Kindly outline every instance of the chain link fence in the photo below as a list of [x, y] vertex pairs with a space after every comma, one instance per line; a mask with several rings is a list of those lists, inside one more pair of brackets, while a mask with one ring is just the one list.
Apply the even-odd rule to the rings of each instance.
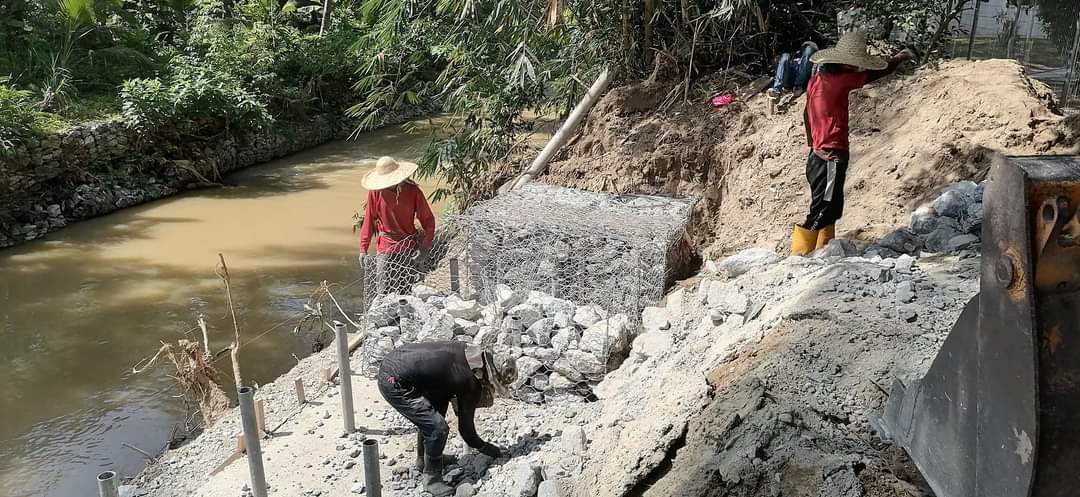
[[1074, 109], [1078, 107], [1077, 98], [1080, 94], [1080, 67], [1077, 62], [1080, 51], [1080, 2], [1065, 0], [972, 0], [953, 31], [955, 35], [947, 48], [954, 58], [988, 59], [995, 58], [1015, 59], [1023, 64], [1031, 76], [1046, 83], [1054, 89], [1064, 107]]
[[459, 215], [449, 216], [440, 224], [432, 251], [422, 255], [413, 249], [364, 258], [367, 293], [363, 326], [366, 334], [361, 354], [362, 372], [373, 377], [386, 353], [406, 343], [430, 340], [458, 340], [472, 342], [518, 363], [519, 378], [512, 388], [516, 399], [538, 403], [558, 396], [592, 397], [592, 386], [625, 359], [640, 323], [642, 309], [660, 300], [675, 271], [677, 247], [683, 240], [693, 201], [645, 196], [624, 196], [579, 191], [547, 185], [532, 184], [476, 205]]

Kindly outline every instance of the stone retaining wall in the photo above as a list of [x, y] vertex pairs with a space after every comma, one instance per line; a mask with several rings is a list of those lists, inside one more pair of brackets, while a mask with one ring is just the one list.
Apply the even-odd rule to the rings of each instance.
[[206, 184], [199, 176], [214, 181], [227, 172], [268, 161], [340, 138], [352, 129], [350, 124], [329, 115], [321, 115], [304, 122], [294, 122], [276, 126], [272, 129], [252, 134], [222, 136], [209, 139], [188, 139], [167, 143], [145, 141], [118, 122], [97, 122], [80, 125], [61, 133], [26, 141], [10, 156], [0, 158], [0, 248], [41, 237], [70, 223], [175, 194], [183, 190]]

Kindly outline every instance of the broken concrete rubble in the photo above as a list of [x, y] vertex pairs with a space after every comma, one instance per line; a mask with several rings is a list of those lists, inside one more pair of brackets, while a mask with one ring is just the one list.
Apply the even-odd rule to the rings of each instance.
[[916, 254], [923, 250], [939, 253], [955, 253], [960, 251], [978, 248], [983, 215], [982, 202], [982, 193], [985, 182], [977, 184], [970, 181], [964, 181], [947, 186], [942, 193], [931, 204], [920, 207], [912, 214], [909, 226], [892, 232], [867, 249], [866, 255], [894, 256], [900, 254]]
[[[501, 401], [477, 418], [482, 437], [507, 449], [509, 459], [481, 465], [453, 434], [447, 451], [462, 455], [457, 466], [447, 466], [447, 477], [462, 496], [503, 497], [512, 488], [524, 495], [573, 495], [579, 497], [705, 495], [710, 487], [738, 497], [780, 494], [809, 495], [847, 495], [848, 488], [876, 497], [866, 478], [889, 478], [869, 437], [864, 418], [882, 399], [876, 383], [886, 383], [893, 372], [916, 375], [933, 355], [955, 317], [955, 310], [974, 292], [977, 273], [974, 259], [922, 260], [906, 255], [894, 258], [852, 257], [820, 260], [794, 257], [756, 266], [736, 278], [721, 280], [710, 276], [673, 292], [661, 306], [642, 311], [643, 330], [629, 333], [629, 358], [613, 371], [596, 357], [589, 340], [607, 336], [617, 315], [584, 328], [573, 323], [562, 329], [544, 316], [533, 326], [552, 324], [551, 344], [501, 348], [502, 353], [518, 355], [520, 401]], [[376, 415], [405, 443], [384, 467], [386, 497], [411, 497], [419, 491], [419, 475], [406, 464], [416, 440], [408, 422], [384, 405]], [[419, 311], [399, 307], [396, 299], [388, 298], [394, 310], [390, 325], [366, 329], [379, 349], [392, 350]], [[497, 336], [502, 314], [481, 312], [475, 336], [464, 335], [462, 320], [454, 319], [453, 338], [480, 341], [486, 335]], [[319, 456], [337, 478], [356, 443], [331, 441], [342, 446], [341, 456]], [[711, 320], [712, 303], [727, 305], [735, 299], [745, 315], [726, 313], [718, 324]], [[337, 424], [331, 418], [324, 427], [308, 420], [297, 432], [315, 434]], [[422, 309], [434, 318], [447, 312], [431, 298]], [[343, 477], [338, 494], [346, 494], [353, 482]], [[540, 298], [523, 300], [546, 314]], [[441, 304], [457, 302], [452, 294], [445, 293]], [[539, 343], [526, 328], [521, 335]], [[892, 476], [889, 485], [903, 485]]]
[[706, 301], [711, 309], [715, 309], [728, 314], [745, 314], [748, 306], [748, 299], [739, 291], [738, 287], [728, 283], [710, 280], [706, 280], [703, 284]]
[[[471, 300], [465, 300], [450, 291], [432, 295], [428, 287], [417, 285], [412, 296], [387, 295], [376, 298], [371, 305], [368, 320], [367, 338], [362, 346], [363, 370], [370, 378], [377, 372], [379, 362], [391, 349], [413, 341], [460, 340], [483, 346], [502, 356], [507, 355], [518, 364], [519, 378], [513, 385], [516, 397], [533, 402], [543, 402], [546, 395], [557, 395], [571, 392], [586, 396], [590, 395], [590, 386], [610, 370], [616, 368], [629, 354], [632, 342], [639, 331], [624, 314], [609, 315], [600, 307], [589, 305], [582, 306], [536, 291], [529, 292], [526, 298], [507, 286], [499, 286], [496, 293], [500, 303], [486, 306]], [[420, 299], [415, 294], [428, 296], [427, 302]], [[550, 378], [556, 371], [559, 377]]]

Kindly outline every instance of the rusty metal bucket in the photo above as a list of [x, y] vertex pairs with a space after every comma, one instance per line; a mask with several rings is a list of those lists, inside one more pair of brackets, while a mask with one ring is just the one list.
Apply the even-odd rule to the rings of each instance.
[[997, 157], [985, 192], [980, 293], [967, 304], [925, 377], [906, 386], [896, 380], [883, 415], [875, 423], [882, 434], [906, 449], [938, 497], [974, 497], [1071, 496], [1080, 493], [1080, 159], [1069, 157]]

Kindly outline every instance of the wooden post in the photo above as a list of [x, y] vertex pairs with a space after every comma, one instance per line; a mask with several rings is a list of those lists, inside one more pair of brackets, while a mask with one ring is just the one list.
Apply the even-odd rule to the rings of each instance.
[[264, 436], [267, 434], [265, 420], [265, 404], [264, 400], [260, 399], [255, 401], [255, 410], [257, 426], [257, 429], [260, 434]]
[[306, 398], [305, 396], [303, 378], [297, 377], [294, 381], [298, 405], [302, 405], [306, 403]]
[[322, 370], [322, 374], [323, 382], [326, 383], [330, 383], [333, 377], [333, 373], [331, 369], [332, 368], [325, 368]]

